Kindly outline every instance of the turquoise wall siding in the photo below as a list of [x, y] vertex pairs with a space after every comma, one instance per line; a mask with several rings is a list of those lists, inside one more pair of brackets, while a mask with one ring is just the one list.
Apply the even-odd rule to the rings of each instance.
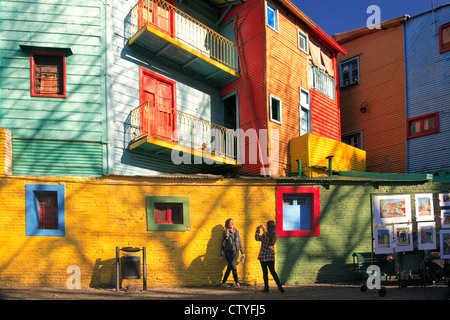
[[[105, 7], [104, 1], [98, 0], [82, 1], [58, 0], [36, 1], [5, 0], [1, 2], [1, 40], [0, 44], [1, 68], [1, 86], [0, 127], [11, 129], [13, 137], [13, 175], [57, 175], [98, 176], [107, 171], [106, 153], [107, 137], [105, 72], [106, 68]], [[69, 48], [74, 53], [66, 58], [67, 82], [67, 98], [56, 98], [32, 97], [30, 93], [30, 53], [22, 50], [18, 45], [46, 47]]]
[[[220, 125], [224, 124], [224, 116], [220, 93], [220, 89], [213, 83], [206, 83], [198, 80], [191, 74], [158, 57], [152, 56], [148, 53], [128, 46], [128, 41], [131, 36], [127, 24], [130, 18], [130, 11], [138, 1], [112, 0], [107, 12], [108, 22], [108, 59], [109, 63], [108, 74], [108, 107], [110, 111], [109, 124], [109, 139], [110, 151], [109, 155], [110, 173], [121, 175], [155, 175], [163, 173], [180, 172], [181, 167], [173, 164], [170, 158], [161, 158], [151, 154], [137, 154], [129, 150], [129, 144], [131, 140], [131, 132], [129, 128], [131, 111], [139, 106], [139, 67], [144, 68], [176, 82], [176, 94], [177, 110], [184, 112]], [[217, 13], [214, 6], [204, 2], [194, 3], [190, 1], [187, 5], [176, 1], [176, 6], [193, 17], [217, 31], [218, 27], [213, 19], [217, 19]], [[199, 166], [208, 171], [208, 165]]]
[[445, 5], [438, 8], [433, 12], [430, 11], [411, 18], [405, 22], [405, 49], [407, 93], [407, 119], [439, 112], [439, 133], [413, 138], [407, 141], [408, 152], [407, 173], [431, 172], [448, 169], [450, 165], [450, 150], [448, 143], [450, 136], [450, 52], [439, 53], [439, 27], [450, 22], [450, 5]]

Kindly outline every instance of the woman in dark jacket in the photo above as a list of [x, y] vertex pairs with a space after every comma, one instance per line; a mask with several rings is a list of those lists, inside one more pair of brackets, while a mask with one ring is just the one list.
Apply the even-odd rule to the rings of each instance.
[[229, 285], [225, 284], [231, 271], [235, 282], [235, 288], [239, 288], [239, 284], [236, 264], [239, 257], [239, 250], [244, 260], [245, 256], [242, 245], [239, 231], [234, 227], [234, 221], [231, 219], [227, 219], [225, 225], [225, 230], [223, 234], [222, 245], [222, 249], [220, 258], [223, 260], [224, 255], [228, 263], [226, 271], [223, 278], [221, 286], [228, 287]]

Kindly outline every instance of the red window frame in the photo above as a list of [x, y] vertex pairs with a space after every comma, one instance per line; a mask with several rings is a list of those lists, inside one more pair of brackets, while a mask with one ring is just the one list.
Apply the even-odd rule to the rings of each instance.
[[[277, 187], [276, 194], [276, 204], [277, 226], [277, 233], [279, 237], [295, 237], [320, 236], [320, 192], [318, 187]], [[311, 230], [303, 230], [287, 231], [283, 230], [283, 198], [285, 195], [306, 196], [310, 196], [311, 216]]]
[[[183, 204], [181, 203], [155, 203], [155, 223], [158, 224], [183, 224]], [[180, 220], [174, 220], [174, 216], [172, 212], [176, 207], [179, 211], [180, 216]], [[158, 214], [158, 210], [165, 210], [166, 214], [165, 215], [165, 219], [161, 219], [161, 215]]]
[[446, 24], [439, 27], [439, 46], [440, 52], [441, 54], [446, 52], [449, 51], [450, 51], [450, 45], [449, 47], [444, 49], [443, 37], [442, 30], [450, 27], [450, 22]]
[[[62, 98], [66, 98], [66, 57], [63, 52], [51, 51], [36, 51], [32, 50], [30, 59], [31, 63], [31, 96], [36, 97], [41, 97]], [[35, 56], [37, 55], [48, 56], [52, 57], [53, 56], [57, 56], [62, 58], [62, 80], [61, 78], [62, 84], [62, 94], [46, 94], [36, 93], [36, 65]]]
[[[439, 131], [439, 119], [437, 111], [436, 113], [429, 114], [421, 116], [408, 119], [406, 128], [407, 130], [407, 138], [409, 139], [418, 137], [432, 134], [440, 132]], [[429, 119], [430, 119], [433, 118], [435, 123], [435, 129], [431, 131], [424, 132], [424, 120]], [[410, 124], [413, 122], [418, 122], [416, 121], [420, 121], [420, 132], [416, 134], [411, 134], [410, 131]]]

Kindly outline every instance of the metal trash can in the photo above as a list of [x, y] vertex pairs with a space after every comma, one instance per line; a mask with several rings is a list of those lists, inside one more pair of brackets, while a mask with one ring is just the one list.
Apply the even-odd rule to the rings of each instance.
[[126, 254], [121, 258], [122, 266], [121, 265], [122, 271], [122, 278], [125, 279], [140, 279], [141, 275], [140, 257], [141, 256], [137, 255]]

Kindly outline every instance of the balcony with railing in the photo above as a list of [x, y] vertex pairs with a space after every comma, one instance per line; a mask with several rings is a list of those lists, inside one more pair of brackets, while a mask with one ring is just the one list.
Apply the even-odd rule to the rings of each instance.
[[310, 74], [310, 83], [311, 87], [325, 95], [331, 99], [335, 100], [335, 80], [322, 70], [314, 65], [310, 64], [309, 70]]
[[[130, 150], [148, 154], [153, 153], [153, 154], [164, 155], [170, 160], [172, 156], [172, 150], [192, 155], [189, 160], [191, 164], [203, 164], [201, 163], [224, 165], [237, 165], [237, 158], [236, 153], [238, 140], [236, 131], [197, 117], [174, 108], [165, 106], [151, 101], [148, 101], [131, 111], [130, 120], [129, 124], [131, 136]], [[175, 164], [178, 159], [172, 159]]]
[[164, 0], [139, 0], [129, 14], [126, 22], [129, 46], [141, 49], [155, 57], [167, 61], [171, 64], [196, 74], [207, 81], [213, 81], [220, 86], [239, 78], [237, 47], [233, 42]]

